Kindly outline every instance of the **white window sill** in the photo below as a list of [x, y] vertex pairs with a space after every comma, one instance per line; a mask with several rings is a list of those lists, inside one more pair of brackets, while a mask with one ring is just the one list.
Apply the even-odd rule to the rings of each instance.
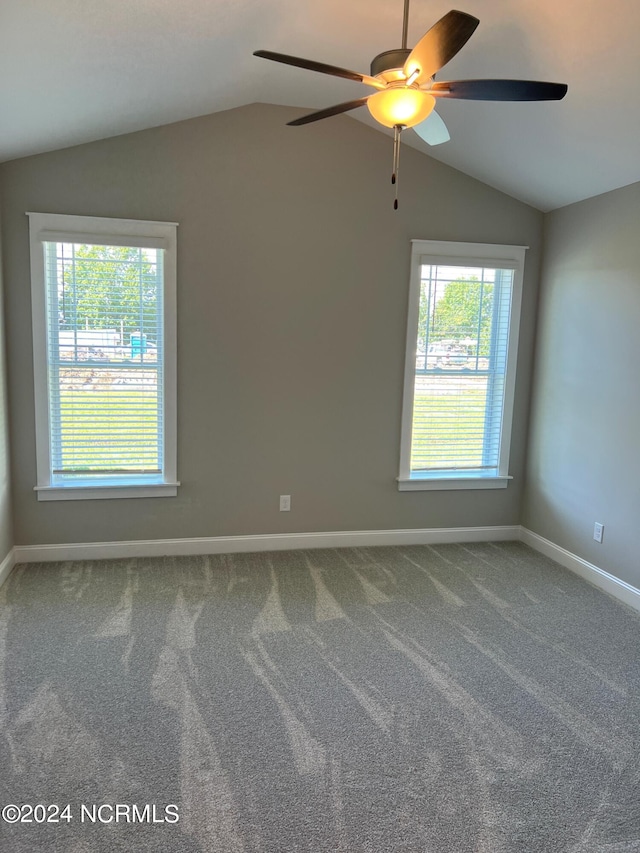
[[89, 485], [74, 484], [47, 486], [36, 486], [35, 490], [37, 494], [38, 501], [81, 500], [127, 498], [141, 498], [174, 497], [180, 484], [176, 483], [114, 484], [97, 485], [93, 483]]
[[440, 490], [501, 489], [506, 488], [512, 477], [507, 475], [502, 476], [490, 475], [472, 475], [467, 472], [459, 475], [435, 475], [419, 477], [413, 477], [409, 479], [398, 478], [398, 491]]

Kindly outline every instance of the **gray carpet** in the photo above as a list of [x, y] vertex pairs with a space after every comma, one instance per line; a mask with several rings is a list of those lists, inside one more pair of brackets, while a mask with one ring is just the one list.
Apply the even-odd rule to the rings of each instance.
[[[0, 823], [0, 849], [3, 853], [147, 851], [153, 853], [271, 853], [345, 851], [452, 853], [623, 853], [640, 850], [639, 654], [640, 622], [636, 614], [522, 544], [487, 544], [331, 550], [242, 555], [19, 565], [0, 592], [0, 804], [70, 804], [69, 818], [56, 823]], [[106, 805], [94, 824], [82, 807]]]

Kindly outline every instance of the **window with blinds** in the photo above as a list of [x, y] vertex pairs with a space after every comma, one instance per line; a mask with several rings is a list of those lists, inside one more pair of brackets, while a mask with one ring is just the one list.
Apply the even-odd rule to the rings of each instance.
[[36, 406], [38, 445], [38, 495], [39, 499], [130, 496], [137, 490], [141, 495], [175, 494], [175, 231], [173, 224], [31, 214], [34, 311], [34, 350], [36, 369]]
[[454, 488], [506, 485], [521, 284], [524, 248], [480, 244], [457, 244], [414, 241], [412, 257], [411, 301], [409, 314], [400, 483], [409, 483], [409, 487]]

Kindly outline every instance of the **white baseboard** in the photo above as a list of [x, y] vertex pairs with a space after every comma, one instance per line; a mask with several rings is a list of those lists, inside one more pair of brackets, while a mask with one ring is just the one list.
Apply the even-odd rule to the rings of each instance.
[[526, 528], [515, 525], [507, 526], [320, 532], [312, 533], [276, 534], [155, 540], [137, 540], [120, 542], [76, 543], [51, 545], [15, 546], [0, 564], [0, 587], [16, 563], [47, 562], [117, 558], [195, 555], [325, 548], [436, 544], [449, 544], [486, 541], [521, 541], [640, 612], [640, 590]]
[[526, 528], [522, 527], [520, 537], [521, 541], [550, 558], [634, 609], [640, 612], [640, 590], [583, 559]]
[[17, 561], [15, 553], [15, 548], [12, 548], [0, 564], [0, 587], [8, 577]]
[[184, 539], [142, 540], [120, 542], [78, 543], [51, 545], [15, 546], [15, 562], [20, 563], [117, 558], [194, 555], [301, 549], [430, 544], [442, 544], [485, 541], [517, 541], [520, 536], [520, 526], [508, 526], [352, 531], [256, 535]]

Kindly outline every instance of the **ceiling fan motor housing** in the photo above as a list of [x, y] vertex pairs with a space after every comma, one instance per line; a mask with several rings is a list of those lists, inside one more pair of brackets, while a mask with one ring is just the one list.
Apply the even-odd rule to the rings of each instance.
[[391, 69], [401, 69], [403, 68], [407, 58], [411, 52], [410, 49], [399, 49], [389, 50], [379, 54], [371, 61], [371, 76], [374, 77]]

